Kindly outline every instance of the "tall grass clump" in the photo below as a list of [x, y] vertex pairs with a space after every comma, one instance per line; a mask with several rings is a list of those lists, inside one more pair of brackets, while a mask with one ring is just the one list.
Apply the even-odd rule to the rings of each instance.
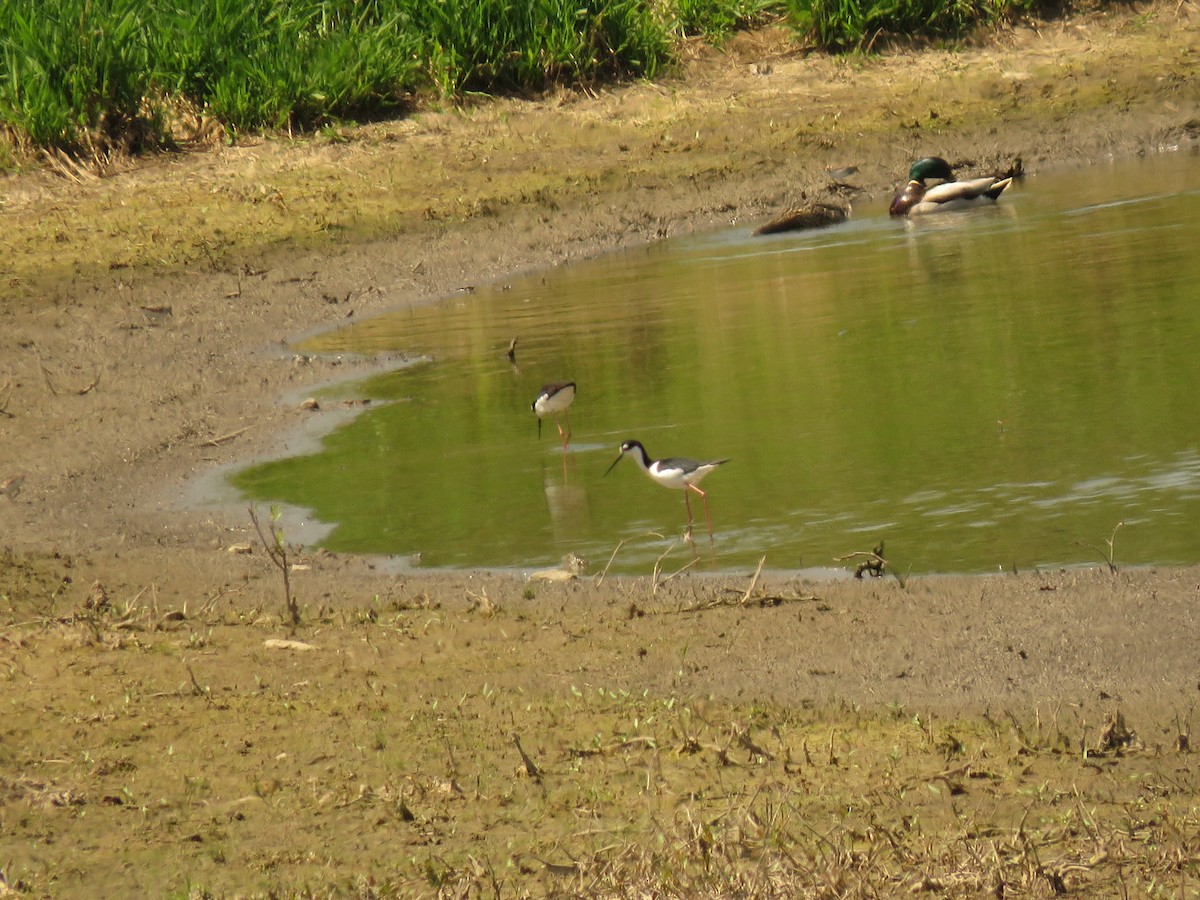
[[0, 122], [34, 145], [75, 151], [119, 142], [134, 145], [153, 133], [153, 117], [143, 109], [143, 102], [150, 91], [152, 76], [150, 52], [143, 23], [143, 4], [137, 0], [64, 0], [49, 4], [36, 0], [0, 0]]
[[787, 0], [790, 19], [799, 30], [810, 35], [817, 46], [834, 51], [869, 48], [881, 39], [958, 39], [976, 29], [1036, 11], [1042, 0]]
[[672, 48], [667, 19], [657, 14], [657, 5], [643, 0], [526, 0], [520, 3], [482, 2], [475, 0], [404, 0], [400, 20], [403, 26], [422, 36], [422, 56], [427, 62], [430, 81], [446, 96], [466, 91], [525, 91], [563, 82], [591, 82], [624, 74], [654, 77], [671, 57]]
[[778, 17], [785, 5], [779, 0], [677, 0], [674, 4], [674, 18], [677, 32], [683, 36], [702, 36], [713, 42], [719, 43], [733, 32], [758, 25]]
[[194, 104], [235, 131], [294, 127], [307, 130], [329, 118], [367, 117], [393, 111], [419, 83], [418, 38], [400, 26], [399, 16], [384, 2], [355, 3], [350, 0], [181, 0], [175, 3], [148, 4], [156, 11], [147, 21], [155, 63], [155, 79], [163, 94]]

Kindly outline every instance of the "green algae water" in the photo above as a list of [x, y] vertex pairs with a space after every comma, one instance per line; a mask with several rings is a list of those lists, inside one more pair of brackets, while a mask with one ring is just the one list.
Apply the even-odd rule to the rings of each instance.
[[[752, 238], [749, 227], [664, 242], [492, 285], [434, 304], [401, 309], [297, 344], [309, 353], [401, 354], [419, 361], [365, 380], [330, 388], [325, 399], [371, 398], [370, 409], [328, 435], [317, 452], [255, 465], [233, 477], [246, 499], [286, 503], [291, 514], [325, 526], [317, 543], [334, 551], [419, 558], [424, 567], [527, 569], [554, 564], [572, 552], [600, 571], [620, 545], [610, 571], [648, 574], [665, 554], [664, 572], [687, 562], [684, 498], [649, 481], [629, 459], [604, 476], [623, 439], [639, 438], [651, 455], [731, 459], [704, 482], [716, 531], [710, 546], [700, 503], [694, 501], [701, 568], [814, 569], [853, 565], [836, 559], [886, 541], [886, 556], [900, 572], [987, 572], [1100, 561], [1114, 532], [1117, 564], [1200, 562], [1200, 158], [1178, 154], [1027, 178], [991, 208], [904, 222], [886, 217], [887, 197], [857, 204], [851, 221], [825, 230]], [[531, 403], [544, 382], [576, 380], [572, 445], [564, 456], [552, 420], [539, 440]], [[517, 337], [515, 364], [504, 352]]]

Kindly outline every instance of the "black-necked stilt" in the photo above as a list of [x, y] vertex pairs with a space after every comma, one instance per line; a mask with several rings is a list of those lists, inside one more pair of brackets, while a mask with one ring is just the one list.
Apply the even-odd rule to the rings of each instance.
[[683, 491], [688, 515], [688, 534], [690, 535], [693, 519], [688, 491], [696, 492], [702, 498], [710, 537], [714, 534], [705, 492], [698, 487], [698, 483], [708, 474], [730, 460], [727, 459], [698, 461], [693, 459], [674, 457], [657, 460], [652, 460], [641, 443], [636, 440], [627, 440], [620, 447], [619, 454], [605, 473], [606, 476], [626, 454], [631, 454], [645, 473], [657, 483], [667, 488]]
[[530, 407], [538, 418], [538, 435], [540, 440], [542, 420], [544, 416], [561, 414], [567, 425], [565, 434], [561, 423], [558, 424], [558, 430], [565, 450], [572, 434], [567, 412], [575, 397], [576, 385], [573, 381], [567, 382], [557, 382], [546, 384]]

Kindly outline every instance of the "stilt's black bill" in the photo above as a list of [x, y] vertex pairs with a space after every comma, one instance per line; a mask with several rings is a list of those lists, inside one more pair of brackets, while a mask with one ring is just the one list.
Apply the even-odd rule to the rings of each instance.
[[623, 453], [617, 456], [617, 457], [604, 473], [606, 475], [620, 462], [623, 456]]

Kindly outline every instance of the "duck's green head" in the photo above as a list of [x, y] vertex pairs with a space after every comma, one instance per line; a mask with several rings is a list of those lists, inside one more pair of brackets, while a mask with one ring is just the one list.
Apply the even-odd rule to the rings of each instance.
[[910, 169], [909, 180], [923, 182], [927, 179], [939, 179], [947, 181], [954, 180], [953, 172], [948, 162], [940, 157], [926, 157], [915, 162]]

